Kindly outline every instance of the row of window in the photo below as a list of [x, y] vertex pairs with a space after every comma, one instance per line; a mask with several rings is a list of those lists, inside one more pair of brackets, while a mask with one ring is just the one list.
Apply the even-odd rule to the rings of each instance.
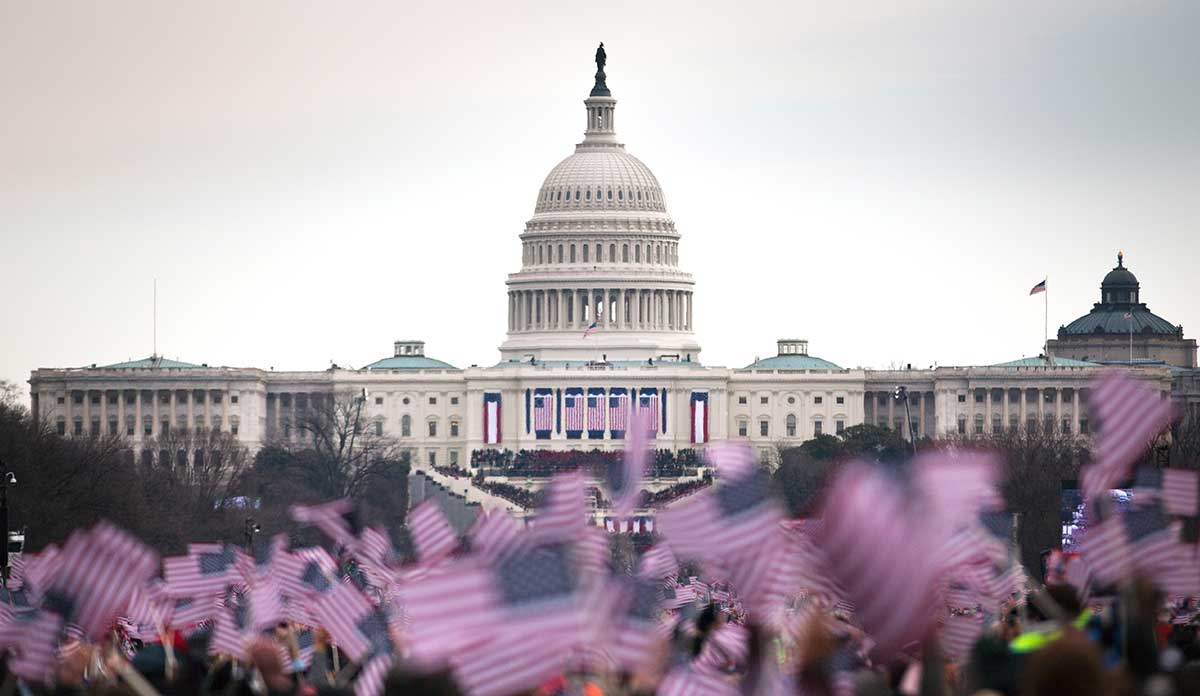
[[[603, 200], [634, 203], [644, 201], [657, 203], [662, 201], [659, 192], [653, 189], [619, 189], [607, 188], [597, 187], [594, 196], [594, 200], [599, 201]], [[589, 202], [593, 200], [591, 188], [587, 189], [561, 187], [556, 189], [544, 189], [541, 202]]]
[[[677, 247], [676, 243], [656, 244], [646, 243], [644, 247], [640, 244], [631, 245], [624, 242], [620, 248], [620, 263], [642, 263], [644, 258], [646, 263], [662, 264], [666, 263], [671, 264], [677, 261]], [[525, 264], [570, 263], [577, 263], [577, 245], [573, 243], [543, 244], [526, 243], [525, 248]], [[607, 251], [607, 257], [603, 256], [604, 246], [601, 242], [594, 245], [594, 257], [591, 252], [593, 245], [584, 243], [578, 245], [578, 262], [591, 263], [591, 258], [595, 258], [595, 263], [614, 263], [618, 261], [618, 249], [616, 243], [609, 243]]]
[[[793, 438], [798, 436], [797, 419], [795, 415], [787, 415], [785, 429], [786, 437]], [[739, 437], [748, 437], [749, 420], [739, 419], [737, 423], [737, 433]], [[770, 423], [768, 419], [759, 420], [759, 437], [770, 437]], [[823, 421], [816, 418], [813, 422], [813, 437], [823, 435]], [[845, 421], [839, 418], [835, 423], [835, 433], [840, 436], [845, 428]]]
[[[428, 396], [428, 405], [437, 405], [438, 401], [438, 397], [434, 396]], [[459, 405], [459, 396], [450, 396], [449, 401], [450, 405]], [[384, 405], [384, 396], [375, 396], [375, 405]], [[404, 405], [410, 405], [410, 398], [406, 396], [407, 397], [402, 397], [401, 402]]]
[[[401, 431], [400, 437], [412, 437], [412, 417], [406, 414], [401, 417], [400, 422]], [[427, 431], [429, 437], [438, 437], [438, 420], [432, 419], [427, 422]], [[455, 438], [459, 437], [460, 431], [460, 424], [458, 420], [451, 420], [449, 426], [449, 437]], [[384, 420], [377, 420], [374, 424], [374, 429], [376, 436], [383, 436], [384, 432]]]
[[[1026, 393], [1026, 403], [1036, 403], [1036, 390], [1015, 388], [1011, 391]], [[1056, 403], [1056, 393], [1054, 389], [1046, 390], [1041, 390], [1044, 403]], [[1062, 392], [1062, 403], [1074, 403], [1074, 390], [1065, 388]], [[975, 390], [974, 397], [974, 403], [986, 403], [986, 392], [982, 390]], [[1000, 392], [992, 391], [992, 403], [1003, 403], [1003, 394]], [[967, 403], [967, 395], [959, 393], [957, 397], [958, 403]], [[1019, 393], [1016, 400], [1019, 404], [1020, 398]]]
[[[181, 391], [176, 393], [176, 404], [188, 404], [188, 393], [195, 393], [194, 403], [199, 404], [205, 403], [205, 391], [196, 392]], [[84, 391], [72, 392], [72, 404], [81, 405], [84, 401]], [[166, 392], [159, 392], [159, 399], [161, 404], [170, 405], [172, 392]], [[210, 395], [209, 400], [211, 404], [221, 404], [224, 396], [219, 392], [215, 392]], [[115, 393], [107, 393], [107, 401], [108, 405], [117, 405], [119, 401], [119, 395]], [[97, 392], [92, 394], [90, 398], [90, 405], [101, 405], [101, 394]], [[137, 394], [126, 394], [125, 404], [137, 404]], [[240, 401], [238, 395], [230, 395], [231, 404], [236, 404]], [[56, 400], [59, 405], [65, 404], [65, 396], [59, 395]]]
[[[83, 419], [75, 418], [72, 424], [72, 434], [76, 436], [84, 436], [84, 423]], [[88, 434], [93, 437], [101, 435], [101, 420], [92, 418]], [[119, 421], [115, 419], [108, 419], [107, 435], [116, 436], [120, 433]], [[154, 436], [154, 422], [150, 419], [143, 419], [143, 435], [148, 438]], [[166, 437], [172, 432], [172, 425], [170, 419], [163, 419], [160, 424], [159, 435]], [[125, 425], [125, 435], [129, 437], [135, 436], [136, 430], [136, 419], [128, 418]], [[59, 418], [56, 424], [56, 431], [61, 436], [67, 434], [67, 423], [65, 419]], [[185, 435], [188, 431], [187, 421], [183, 421], [175, 427], [175, 432]], [[230, 422], [230, 434], [237, 436], [239, 430], [239, 422], [233, 418]], [[218, 420], [211, 425], [212, 432], [217, 433], [222, 432], [222, 422]], [[194, 432], [199, 433], [204, 430], [205, 426], [202, 419], [197, 419]]]
[[[748, 397], [744, 395], [739, 395], [737, 403], [740, 405], [746, 405], [748, 402]], [[813, 396], [813, 404], [818, 405], [823, 404], [823, 396]], [[763, 405], [769, 404], [769, 396], [759, 396], [759, 403]], [[843, 405], [845, 401], [845, 396], [838, 396], [834, 398], [837, 405]], [[796, 398], [790, 395], [787, 399], [787, 404], [792, 405], [796, 403]]]
[[[1058, 425], [1058, 432], [1065, 434], [1071, 434], [1073, 429], [1073, 422], [1071, 418], [1057, 419], [1054, 415], [1044, 417], [1042, 424], [1045, 432], [1055, 432], [1056, 424]], [[982, 414], [977, 414], [974, 420], [973, 433], [977, 435], [985, 434], [985, 420]], [[1026, 419], [1026, 433], [1033, 434], [1039, 431], [1039, 420], [1034, 417]], [[1004, 432], [1003, 419], [993, 416], [990, 433], [999, 434]], [[957, 424], [957, 433], [962, 434], [967, 434], [968, 422], [966, 416], [959, 416]], [[1019, 417], [1014, 415], [1009, 418], [1007, 431], [1011, 433], [1017, 432], [1019, 428]], [[1086, 434], [1090, 433], [1090, 425], [1087, 419], [1081, 418], [1079, 422], [1079, 434]]]

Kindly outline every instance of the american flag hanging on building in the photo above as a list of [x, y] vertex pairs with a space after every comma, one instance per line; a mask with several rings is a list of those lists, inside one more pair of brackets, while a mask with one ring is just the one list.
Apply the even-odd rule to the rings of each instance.
[[485, 444], [499, 444], [501, 440], [501, 393], [484, 393], [483, 400], [483, 432]]
[[603, 439], [605, 430], [605, 393], [603, 388], [589, 388], [587, 398], [587, 427], [589, 439]]
[[568, 388], [564, 396], [563, 409], [563, 417], [565, 430], [568, 438], [575, 439], [581, 436], [585, 423], [585, 399], [582, 388]]
[[613, 439], [623, 439], [629, 423], [629, 396], [623, 389], [619, 391], [614, 389], [608, 400], [609, 404], [609, 426]]
[[534, 395], [534, 429], [539, 439], [548, 439], [553, 428], [553, 393], [547, 389], [537, 391]]
[[657, 389], [651, 389], [640, 392], [638, 396], [638, 404], [639, 416], [643, 418], [648, 427], [648, 437], [652, 439], [656, 437], [658, 429], [659, 394]]
[[695, 444], [702, 444], [709, 442], [709, 396], [707, 392], [692, 392], [690, 402], [691, 442]]

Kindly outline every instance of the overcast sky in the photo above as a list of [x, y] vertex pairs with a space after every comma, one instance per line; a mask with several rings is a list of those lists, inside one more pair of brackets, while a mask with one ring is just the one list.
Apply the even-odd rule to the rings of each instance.
[[378, 2], [0, 2], [0, 378], [24, 382], [33, 368], [104, 364], [152, 352], [152, 279], [158, 277], [160, 354], [193, 362], [296, 370], [359, 365], [390, 355], [394, 338], [424, 338], [429, 354], [461, 366], [495, 363], [506, 326], [505, 276], [520, 268], [519, 237], [545, 174], [581, 140], [595, 44], [604, 40], [621, 141], [656, 173], [682, 237], [680, 262], [697, 280], [695, 320], [704, 363], [739, 367], [773, 352], [778, 336], [809, 338], [812, 353], [846, 366], [986, 364], [1039, 353], [1043, 300], [1026, 293], [1048, 275], [1051, 331], [1089, 310], [1121, 248], [1151, 310], [1200, 336], [1200, 39], [1200, 2], [1174, 2], [724, 2], [481, 2], [477, 4]]

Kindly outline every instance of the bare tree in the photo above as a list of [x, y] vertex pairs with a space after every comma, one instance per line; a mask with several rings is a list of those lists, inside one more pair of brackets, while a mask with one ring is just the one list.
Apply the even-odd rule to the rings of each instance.
[[365, 396], [358, 392], [345, 391], [334, 394], [331, 398], [315, 399], [291, 421], [297, 436], [282, 443], [282, 447], [295, 455], [295, 467], [311, 489], [331, 497], [361, 498], [369, 487], [388, 478], [397, 463], [408, 459], [395, 440], [361, 418]]
[[407, 478], [410, 462], [407, 452], [377, 424], [362, 413], [363, 398], [360, 392], [347, 391], [312, 400], [304, 407], [296, 409], [296, 417], [288, 423], [288, 436], [275, 440], [258, 452], [241, 491], [263, 502], [260, 514], [265, 526], [290, 527], [285, 508], [295, 502], [311, 502], [347, 497], [359, 501], [367, 521], [380, 522], [395, 527], [403, 522], [407, 508]]
[[1001, 491], [1008, 511], [1021, 514], [1018, 536], [1023, 562], [1030, 573], [1037, 573], [1040, 567], [1040, 553], [1061, 545], [1063, 493], [1068, 487], [1076, 486], [1080, 470], [1091, 458], [1087, 439], [1068, 433], [1040, 428], [1026, 428], [982, 435], [952, 437], [937, 444], [988, 449], [997, 453], [1002, 461]]

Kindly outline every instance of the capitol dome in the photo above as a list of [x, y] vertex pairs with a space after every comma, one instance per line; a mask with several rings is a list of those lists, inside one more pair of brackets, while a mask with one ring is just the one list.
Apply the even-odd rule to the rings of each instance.
[[617, 141], [615, 125], [616, 100], [608, 89], [604, 69], [606, 58], [602, 47], [597, 52], [596, 83], [585, 101], [586, 125], [583, 141], [548, 173], [539, 190], [533, 214], [522, 233], [522, 270], [509, 276], [508, 335], [500, 350], [504, 361], [646, 361], [672, 355], [682, 361], [696, 361], [700, 349], [693, 337], [693, 280], [678, 264], [679, 233], [667, 212], [661, 185], [649, 168]]
[[585, 142], [578, 145], [576, 151], [553, 168], [544, 181], [540, 190], [535, 212], [602, 210], [666, 212], [662, 190], [656, 178], [646, 165], [621, 147], [592, 147]]

